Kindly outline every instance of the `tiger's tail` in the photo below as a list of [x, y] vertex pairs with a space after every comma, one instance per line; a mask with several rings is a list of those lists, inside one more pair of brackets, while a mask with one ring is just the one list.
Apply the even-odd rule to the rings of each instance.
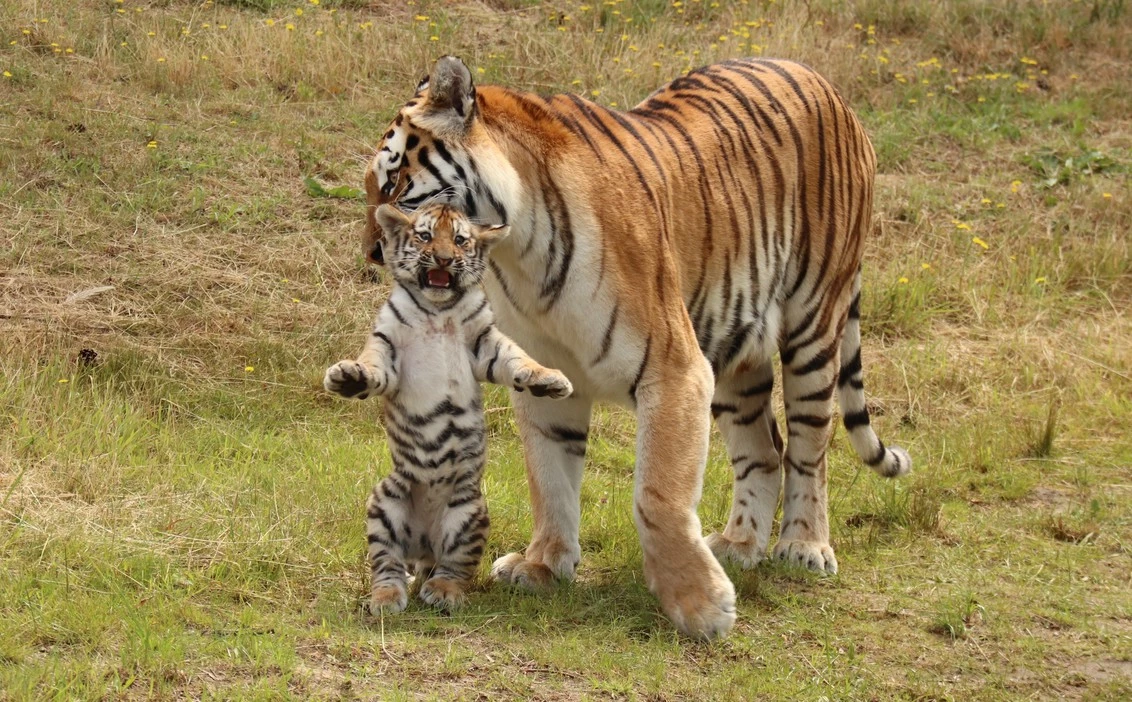
[[842, 363], [838, 380], [838, 395], [843, 421], [851, 443], [858, 456], [879, 475], [890, 478], [905, 475], [911, 471], [912, 461], [907, 451], [899, 447], [886, 447], [870, 425], [870, 416], [866, 405], [862, 373], [859, 307], [861, 284], [860, 268], [855, 277], [852, 290], [853, 297], [841, 343], [841, 355]]

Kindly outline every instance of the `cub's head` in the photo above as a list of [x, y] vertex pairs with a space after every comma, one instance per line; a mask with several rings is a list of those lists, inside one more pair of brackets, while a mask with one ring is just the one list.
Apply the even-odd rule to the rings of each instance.
[[453, 304], [467, 290], [480, 284], [485, 270], [487, 249], [510, 232], [506, 225], [484, 226], [471, 222], [465, 214], [447, 205], [430, 204], [411, 214], [406, 214], [390, 204], [381, 204], [376, 211], [377, 224], [385, 232], [384, 247], [386, 261], [395, 277], [402, 285], [421, 290], [426, 298], [438, 305]]
[[408, 211], [431, 202], [441, 202], [458, 206], [470, 217], [478, 221], [507, 223], [506, 211], [491, 192], [498, 189], [498, 182], [510, 169], [485, 131], [479, 113], [476, 88], [468, 68], [458, 57], [446, 56], [437, 61], [430, 74], [421, 80], [414, 95], [401, 109], [387, 128], [365, 172], [367, 212], [363, 241], [367, 258], [374, 263], [384, 263], [383, 230], [378, 221], [377, 210], [382, 204], [395, 203]]

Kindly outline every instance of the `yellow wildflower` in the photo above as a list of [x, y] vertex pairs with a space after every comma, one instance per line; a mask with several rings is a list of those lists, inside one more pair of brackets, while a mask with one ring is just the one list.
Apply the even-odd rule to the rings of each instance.
[[149, 149], [156, 149], [158, 145], [157, 141], [156, 140], [152, 140], [147, 143], [146, 147]]
[[978, 237], [973, 237], [971, 241], [985, 250], [989, 249], [989, 245], [985, 241]]
[[1047, 282], [1047, 278], [1043, 276], [1038, 276], [1040, 277], [1035, 278], [1034, 282], [1037, 284], [1042, 284]]
[[1101, 196], [1105, 199], [1112, 199], [1113, 195], [1109, 192], [1104, 192]]
[[921, 264], [922, 271], [923, 270], [928, 270], [932, 268], [932, 267], [930, 263], [925, 262]]
[[255, 369], [254, 366], [248, 365], [244, 369], [246, 373], [249, 373], [254, 372]]
[[907, 284], [909, 281], [908, 277], [901, 276], [898, 281], [898, 283], [903, 284]]

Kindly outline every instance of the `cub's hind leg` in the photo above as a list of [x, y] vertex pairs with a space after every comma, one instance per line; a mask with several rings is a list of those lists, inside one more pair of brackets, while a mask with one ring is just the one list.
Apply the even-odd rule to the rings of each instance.
[[370, 611], [376, 615], [380, 609], [398, 613], [407, 606], [408, 573], [405, 560], [406, 552], [406, 540], [410, 535], [407, 500], [410, 487], [394, 473], [380, 482], [373, 490], [367, 501], [367, 514], [366, 525], [369, 563], [371, 571]]
[[439, 543], [433, 544], [435, 563], [427, 579], [421, 587], [420, 596], [426, 603], [445, 609], [451, 609], [461, 606], [466, 600], [465, 591], [474, 576], [483, 554], [490, 526], [486, 504], [478, 486], [478, 479], [463, 489], [455, 490], [442, 518]]
[[731, 560], [746, 568], [753, 567], [766, 557], [773, 523], [782, 486], [782, 442], [772, 410], [773, 366], [769, 361], [754, 367], [742, 366], [718, 379], [712, 405], [712, 413], [725, 440], [734, 473], [734, 488], [731, 512], [724, 532], [708, 535], [708, 545], [719, 560]]

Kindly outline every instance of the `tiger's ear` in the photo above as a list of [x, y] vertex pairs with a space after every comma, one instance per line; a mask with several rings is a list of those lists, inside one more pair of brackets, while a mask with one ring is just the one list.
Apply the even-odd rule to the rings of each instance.
[[484, 248], [489, 248], [505, 237], [510, 233], [510, 226], [505, 224], [485, 226], [475, 226], [474, 231], [476, 242]]
[[412, 220], [397, 208], [390, 204], [381, 204], [376, 211], [376, 217], [378, 225], [385, 234], [386, 239], [394, 241], [400, 238], [405, 229], [411, 226]]
[[444, 56], [437, 60], [427, 82], [428, 91], [427, 104], [432, 129], [438, 132], [463, 133], [469, 126], [474, 115], [476, 94], [471, 72], [461, 59], [454, 56]]

